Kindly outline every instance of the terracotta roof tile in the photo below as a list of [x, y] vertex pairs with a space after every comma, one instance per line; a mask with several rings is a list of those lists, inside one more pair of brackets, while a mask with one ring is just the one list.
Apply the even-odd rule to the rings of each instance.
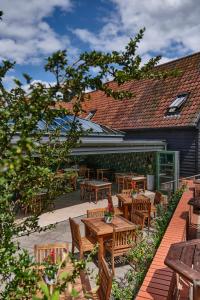
[[[158, 67], [161, 70], [168, 70], [177, 68], [178, 70], [182, 71], [181, 75], [175, 78], [168, 78], [165, 80], [147, 80], [131, 81], [124, 84], [121, 88], [132, 91], [135, 96], [128, 100], [114, 100], [113, 98], [105, 96], [103, 92], [99, 91], [90, 92], [91, 99], [84, 104], [84, 108], [87, 113], [82, 116], [85, 116], [91, 109], [97, 109], [97, 110], [92, 120], [98, 123], [109, 126], [113, 128], [120, 129], [158, 128], [180, 126], [194, 126], [198, 118], [200, 111], [200, 53], [197, 53], [174, 61], [169, 62]], [[181, 109], [179, 116], [167, 117], [165, 115], [167, 109], [175, 97], [182, 92], [190, 92], [189, 97]], [[116, 88], [116, 83], [110, 81], [109, 85], [113, 88]], [[69, 103], [66, 108], [71, 108]]]

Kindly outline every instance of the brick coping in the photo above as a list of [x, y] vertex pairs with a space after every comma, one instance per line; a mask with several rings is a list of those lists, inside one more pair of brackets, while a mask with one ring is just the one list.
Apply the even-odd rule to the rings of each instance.
[[186, 221], [185, 216], [189, 209], [188, 201], [192, 196], [192, 191], [185, 191], [182, 196], [172, 217], [160, 244], [155, 255], [151, 264], [145, 277], [142, 285], [135, 299], [138, 300], [144, 299], [145, 300], [161, 300], [172, 299], [171, 297], [172, 283], [174, 275], [172, 270], [169, 269], [164, 263], [165, 258], [168, 252], [169, 248], [171, 244], [183, 241], [186, 239]]

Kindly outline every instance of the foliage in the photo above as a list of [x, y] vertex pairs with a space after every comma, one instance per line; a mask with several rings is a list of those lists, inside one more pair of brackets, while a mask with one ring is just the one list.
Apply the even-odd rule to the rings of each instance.
[[[82, 270], [86, 270], [87, 263], [91, 261], [93, 257], [97, 252], [97, 245], [92, 252], [88, 255], [86, 259], [78, 261], [67, 252], [65, 252], [61, 260], [55, 261], [55, 253], [51, 253], [44, 263], [35, 267], [38, 274], [39, 280], [37, 284], [38, 287], [36, 295], [33, 295], [32, 300], [59, 300], [60, 295], [67, 289], [70, 296], [71, 295], [72, 299], [78, 297], [80, 293], [73, 288], [73, 284], [75, 280]], [[74, 266], [70, 270], [66, 268], [66, 264]]]
[[127, 258], [130, 263], [133, 267], [133, 270], [129, 270], [121, 282], [114, 281], [113, 286], [112, 292], [114, 300], [119, 300], [125, 298], [128, 300], [132, 300], [136, 295], [143, 281], [150, 264], [153, 258], [163, 236], [170, 220], [177, 205], [181, 197], [185, 187], [180, 188], [182, 189], [176, 191], [169, 201], [168, 205], [167, 210], [164, 210], [162, 206], [159, 207], [157, 212], [158, 216], [155, 220], [153, 227], [154, 231], [152, 235], [145, 237], [137, 242], [136, 246], [128, 253]]
[[[93, 51], [89, 53], [84, 53], [73, 63], [69, 62], [66, 51], [58, 51], [48, 58], [45, 67], [46, 72], [50, 72], [55, 78], [55, 84], [46, 86], [42, 83], [32, 83], [32, 78], [27, 74], [23, 74], [23, 80], [14, 79], [14, 87], [9, 90], [5, 87], [5, 77], [15, 67], [15, 63], [5, 60], [0, 61], [0, 238], [0, 259], [1, 263], [0, 274], [0, 281], [2, 288], [0, 292], [2, 299], [29, 299], [36, 289], [38, 277], [31, 268], [34, 263], [26, 251], [22, 249], [17, 240], [21, 236], [44, 230], [49, 228], [40, 228], [38, 221], [40, 215], [51, 208], [53, 199], [60, 194], [70, 190], [69, 185], [64, 186], [65, 178], [57, 180], [57, 173], [63, 163], [70, 164], [70, 150], [78, 145], [79, 138], [83, 135], [83, 131], [76, 118], [82, 110], [82, 102], [90, 97], [84, 91], [98, 89], [104, 92], [107, 96], [111, 96], [117, 99], [130, 98], [132, 93], [118, 87], [128, 80], [136, 79], [136, 80], [148, 78], [152, 79], [165, 78], [171, 75], [175, 76], [177, 72], [161, 72], [153, 67], [159, 62], [160, 57], [153, 58], [148, 62], [141, 66], [141, 59], [136, 53], [138, 45], [144, 34], [143, 28], [136, 37], [130, 41], [123, 52], [117, 52], [105, 53]], [[62, 124], [56, 130], [52, 130], [55, 118], [72, 115], [72, 122], [67, 124], [69, 128], [68, 134], [63, 136]], [[35, 208], [27, 218], [16, 220], [17, 211], [33, 207]], [[40, 192], [45, 190], [46, 195], [41, 208], [35, 207], [34, 200]], [[73, 107], [71, 111], [60, 107], [63, 102], [72, 101]], [[111, 76], [116, 86], [114, 90], [105, 81]], [[37, 126], [42, 121], [44, 129], [36, 130]], [[96, 67], [98, 71], [94, 76], [91, 70]], [[25, 88], [25, 84], [29, 86], [28, 93]], [[0, 20], [3, 15], [0, 11]], [[63, 138], [61, 143], [60, 136]]]

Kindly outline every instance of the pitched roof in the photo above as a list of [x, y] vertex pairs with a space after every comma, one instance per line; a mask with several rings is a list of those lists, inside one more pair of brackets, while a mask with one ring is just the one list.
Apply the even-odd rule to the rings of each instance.
[[[85, 102], [84, 107], [87, 113], [93, 109], [97, 110], [92, 120], [92, 121], [117, 129], [125, 130], [126, 129], [159, 128], [170, 127], [191, 126], [195, 126], [199, 120], [200, 110], [200, 52], [195, 54], [172, 61], [159, 66], [157, 67], [162, 70], [177, 69], [181, 71], [181, 75], [176, 78], [168, 78], [164, 80], [149, 80], [129, 81], [122, 86], [123, 89], [130, 90], [136, 96], [126, 100], [114, 100], [113, 98], [105, 96], [104, 92], [98, 91], [90, 92], [91, 99]], [[167, 109], [177, 95], [184, 92], [190, 92], [189, 96], [187, 100], [184, 104], [179, 114], [174, 116], [165, 116]], [[110, 82], [109, 85], [113, 88], [117, 87], [116, 86], [115, 82]]]

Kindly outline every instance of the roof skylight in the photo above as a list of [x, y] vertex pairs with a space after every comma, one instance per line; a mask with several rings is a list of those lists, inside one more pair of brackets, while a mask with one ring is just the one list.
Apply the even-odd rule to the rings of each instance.
[[182, 106], [185, 102], [187, 100], [189, 93], [185, 93], [187, 92], [177, 95], [173, 102], [170, 104], [167, 110], [167, 115], [175, 114], [179, 113]]

